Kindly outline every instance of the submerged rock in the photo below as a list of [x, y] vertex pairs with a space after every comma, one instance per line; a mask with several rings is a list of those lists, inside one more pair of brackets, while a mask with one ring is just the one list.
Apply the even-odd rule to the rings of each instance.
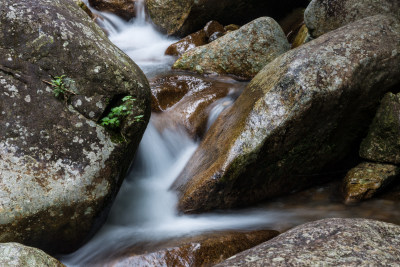
[[400, 168], [395, 165], [388, 164], [370, 163], [366, 162], [358, 165], [354, 168], [349, 171], [346, 176], [343, 183], [343, 191], [345, 202], [348, 204], [368, 199], [373, 197], [377, 193], [382, 190], [394, 181], [400, 173]]
[[312, 0], [306, 9], [304, 19], [311, 36], [315, 38], [323, 34], [341, 27], [345, 25], [356, 21], [363, 18], [380, 14], [389, 15], [393, 15], [400, 19], [400, 1], [396, 0], [383, 0], [379, 1], [373, 0]]
[[271, 18], [266, 17], [262, 17], [247, 24], [236, 31], [231, 32], [207, 45], [195, 48], [186, 53], [174, 63], [173, 68], [195, 71], [199, 73], [208, 73], [233, 74], [240, 77], [249, 78], [253, 77], [267, 64], [275, 58], [291, 48], [283, 32], [278, 23]]
[[63, 264], [54, 258], [48, 255], [44, 252], [38, 249], [31, 247], [26, 246], [16, 243], [0, 243], [0, 266], [5, 267], [41, 266], [54, 267], [65, 267]]
[[[0, 11], [0, 112], [0, 217], [0, 242], [18, 242], [53, 252], [65, 252], [74, 250], [101, 226], [130, 164], [150, 116], [150, 91], [146, 77], [133, 61], [109, 41], [101, 29], [71, 0], [22, 0], [11, 3], [6, 0], [0, 0]], [[121, 123], [120, 131], [111, 132], [98, 124], [99, 114], [106, 115], [111, 107], [120, 103], [120, 99], [127, 94], [136, 99], [132, 112]], [[49, 84], [52, 77], [65, 75], [61, 82], [68, 91], [63, 101], [54, 96], [54, 87]], [[143, 115], [142, 122], [136, 122], [135, 116]]]
[[278, 19], [296, 7], [306, 6], [309, 2], [308, 0], [293, 1], [291, 0], [271, 1], [255, 0], [202, 0], [198, 1], [190, 0], [146, 0], [146, 7], [151, 19], [158, 28], [170, 35], [174, 35], [185, 36], [194, 32], [202, 28], [209, 20], [216, 20], [225, 25], [232, 23], [242, 25], [261, 16], [270, 16]]
[[135, 249], [127, 249], [114, 259], [108, 263], [101, 262], [101, 266], [125, 267], [132, 266], [172, 266], [176, 267], [203, 266], [211, 266], [222, 261], [227, 258], [235, 254], [264, 242], [278, 235], [279, 232], [272, 230], [259, 230], [261, 231], [243, 232], [223, 232], [212, 234], [206, 234], [192, 237], [181, 240], [173, 241], [162, 245], [166, 248], [150, 253], [143, 254], [137, 253]]
[[398, 164], [400, 163], [400, 94], [387, 93], [381, 101], [381, 104], [370, 127], [367, 137], [362, 142], [360, 148], [360, 156], [366, 159], [374, 161]]
[[90, 5], [95, 9], [100, 11], [112, 13], [117, 15], [121, 17], [126, 20], [130, 20], [131, 18], [135, 17], [135, 4], [137, 0], [89, 0]]
[[354, 143], [366, 131], [370, 117], [378, 105], [378, 101], [391, 87], [400, 82], [400, 53], [400, 25], [396, 19], [379, 15], [361, 20], [331, 32], [296, 49], [290, 51], [279, 57], [266, 66], [251, 82], [232, 107], [221, 115], [207, 133], [204, 139], [182, 172], [172, 186], [179, 194], [179, 208], [186, 212], [196, 212], [218, 208], [225, 208], [248, 205], [264, 199], [303, 188], [315, 183], [316, 173], [346, 156]]
[[397, 266], [400, 261], [400, 226], [383, 222], [364, 219], [326, 219], [301, 225], [280, 235], [277, 237], [253, 248], [242, 252], [215, 266], [221, 267], [224, 266], [235, 267], [244, 266], [248, 267], [259, 266]]

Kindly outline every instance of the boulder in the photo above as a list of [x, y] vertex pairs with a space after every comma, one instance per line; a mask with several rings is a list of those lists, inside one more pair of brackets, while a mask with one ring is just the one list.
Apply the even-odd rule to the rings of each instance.
[[305, 11], [304, 19], [311, 36], [315, 38], [321, 36], [321, 35], [363, 18], [380, 14], [391, 15], [397, 16], [397, 19], [400, 19], [400, 1], [396, 0], [384, 0], [380, 1], [372, 0], [312, 0]]
[[208, 73], [231, 74], [248, 79], [253, 77], [267, 64], [277, 57], [290, 49], [290, 45], [278, 23], [271, 18], [265, 17], [261, 17], [241, 27], [239, 30], [228, 33], [224, 36], [206, 45], [199, 47], [193, 49], [184, 54], [174, 63], [173, 68], [195, 71], [199, 73]]
[[135, 2], [138, 0], [89, 0], [89, 4], [95, 9], [100, 11], [112, 13], [117, 15], [126, 20], [130, 20], [131, 18], [135, 17], [136, 13], [135, 8]]
[[398, 266], [400, 259], [400, 226], [383, 222], [364, 219], [326, 219], [318, 221], [306, 223], [284, 233], [273, 239], [248, 250], [242, 252], [215, 266], [220, 267], [225, 266], [234, 267], [244, 266], [248, 267], [263, 266]]
[[35, 266], [60, 267], [66, 267], [56, 259], [48, 255], [44, 252], [36, 248], [26, 246], [16, 243], [0, 243], [0, 266], [7, 267]]
[[360, 157], [373, 161], [400, 164], [400, 94], [387, 93], [381, 101], [381, 104], [370, 127], [368, 134], [361, 144], [360, 149]]
[[343, 193], [346, 205], [347, 204], [353, 203], [372, 198], [375, 194], [381, 191], [394, 181], [400, 173], [400, 168], [395, 165], [364, 162], [358, 165], [349, 171], [346, 176], [343, 182]]
[[400, 24], [393, 18], [380, 15], [361, 20], [338, 29], [282, 55], [266, 66], [250, 83], [231, 108], [222, 113], [207, 133], [199, 147], [172, 186], [179, 194], [179, 208], [186, 212], [197, 212], [214, 209], [248, 205], [267, 198], [307, 187], [318, 180], [314, 174], [344, 158], [367, 129], [371, 117], [384, 94], [400, 82], [400, 52]]
[[212, 266], [217, 263], [244, 250], [248, 249], [273, 238], [279, 234], [279, 231], [269, 230], [261, 230], [249, 232], [221, 232], [185, 238], [181, 240], [171, 241], [163, 245], [164, 248], [150, 253], [138, 253], [136, 248], [126, 249], [107, 263], [103, 262], [98, 263], [99, 266], [111, 266], [115, 267], [132, 266], [174, 266], [178, 267], [201, 266]]
[[186, 52], [196, 47], [204, 45], [208, 43], [208, 38], [204, 30], [203, 29], [199, 31], [198, 31], [183, 38], [177, 42], [170, 45], [165, 52], [166, 55], [180, 56]]
[[296, 48], [304, 44], [308, 41], [309, 41], [309, 36], [307, 27], [303, 24], [298, 31], [292, 43], [292, 49]]
[[146, 0], [146, 8], [151, 19], [158, 28], [169, 35], [185, 36], [199, 30], [210, 20], [218, 20], [222, 25], [227, 25], [232, 23], [242, 25], [262, 16], [270, 16], [278, 19], [282, 17], [288, 12], [297, 7], [306, 7], [309, 2], [308, 0], [293, 1], [289, 0], [274, 0], [270, 1], [256, 0], [202, 0], [198, 1], [190, 0]]
[[[130, 164], [147, 124], [150, 114], [150, 90], [146, 77], [133, 61], [109, 41], [101, 29], [71, 0], [21, 0], [11, 3], [6, 0], [0, 0], [0, 97], [0, 203], [0, 242], [17, 242], [37, 247], [50, 252], [70, 252], [79, 246], [101, 226]], [[136, 100], [129, 115], [121, 123], [121, 127], [112, 131], [100, 126], [98, 119], [107, 114], [111, 108], [121, 103], [121, 98], [129, 95]], [[58, 99], [54, 94], [61, 88], [66, 89], [63, 99]], [[137, 122], [135, 117], [143, 115], [141, 122]], [[60, 84], [53, 87], [51, 80]]]
[[232, 82], [223, 82], [187, 75], [173, 75], [160, 78], [152, 83], [152, 90], [153, 110], [162, 110], [163, 113], [153, 114], [152, 118], [155, 125], [159, 130], [170, 129], [176, 130], [183, 129], [193, 138], [201, 137], [206, 130], [210, 111], [210, 106], [218, 100], [230, 94], [238, 94], [243, 90], [244, 84]]
[[183, 38], [177, 42], [170, 45], [167, 49], [165, 53], [167, 55], [180, 56], [191, 49], [200, 46], [204, 45], [216, 39], [215, 37], [218, 33], [220, 38], [225, 32], [224, 27], [216, 21], [209, 21], [204, 28], [198, 31]]

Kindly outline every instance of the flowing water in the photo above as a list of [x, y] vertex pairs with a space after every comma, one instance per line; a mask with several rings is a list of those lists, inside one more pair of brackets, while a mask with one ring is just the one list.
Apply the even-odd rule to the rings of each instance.
[[[176, 196], [168, 189], [199, 144], [189, 138], [184, 131], [171, 130], [157, 131], [151, 120], [139, 148], [136, 159], [120, 190], [106, 223], [98, 233], [84, 246], [74, 253], [61, 257], [62, 262], [68, 266], [88, 266], [107, 261], [106, 257], [111, 257], [123, 249], [143, 244], [150, 245], [165, 240], [217, 230], [239, 230], [270, 229], [283, 230], [308, 221], [331, 217], [359, 217], [372, 218], [394, 222], [400, 224], [400, 202], [386, 199], [377, 199], [352, 207], [344, 206], [335, 192], [339, 192], [336, 183], [316, 188], [284, 198], [274, 200], [254, 208], [245, 210], [225, 211], [199, 215], [178, 215], [175, 208], [177, 201]], [[159, 34], [145, 19], [143, 7], [139, 1], [138, 15], [134, 20], [128, 23], [111, 14], [100, 13], [104, 19], [101, 26], [109, 32], [109, 38], [135, 61], [150, 78], [169, 71], [174, 58], [163, 55], [165, 50], [174, 40]], [[234, 101], [228, 97], [217, 101], [212, 105], [207, 126], [208, 128], [223, 109]]]

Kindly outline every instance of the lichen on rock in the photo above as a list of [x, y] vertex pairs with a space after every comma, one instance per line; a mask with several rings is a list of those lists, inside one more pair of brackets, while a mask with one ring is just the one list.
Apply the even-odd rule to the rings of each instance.
[[[101, 29], [71, 0], [20, 0], [16, 2], [1, 0], [0, 13], [0, 69], [0, 170], [0, 242], [18, 242], [54, 252], [65, 252], [74, 250], [102, 224], [125, 174], [146, 126], [150, 113], [150, 92], [148, 82], [143, 73], [131, 59], [109, 41]], [[122, 127], [127, 143], [112, 143], [112, 134], [97, 123], [101, 113], [108, 108], [106, 99], [119, 99], [124, 95], [130, 95], [137, 99], [135, 108]], [[52, 78], [61, 75], [68, 77], [77, 94], [68, 101], [64, 102], [54, 97], [53, 88], [48, 83]], [[143, 122], [133, 125], [129, 123], [138, 115], [144, 115]]]

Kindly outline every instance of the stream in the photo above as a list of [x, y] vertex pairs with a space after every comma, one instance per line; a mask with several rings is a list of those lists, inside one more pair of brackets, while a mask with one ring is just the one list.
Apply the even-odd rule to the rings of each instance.
[[[248, 209], [221, 211], [198, 215], [186, 215], [178, 214], [175, 208], [177, 201], [175, 194], [168, 189], [198, 146], [198, 142], [189, 137], [185, 132], [174, 129], [157, 130], [151, 119], [140, 145], [134, 162], [126, 178], [114, 203], [107, 221], [98, 233], [87, 243], [74, 253], [59, 257], [66, 266], [102, 266], [102, 263], [123, 249], [134, 247], [150, 247], [163, 241], [208, 232], [223, 230], [242, 230], [271, 229], [282, 231], [306, 222], [331, 217], [359, 217], [377, 219], [400, 224], [400, 202], [383, 195], [355, 206], [344, 206], [340, 196], [340, 181], [320, 186], [282, 198], [275, 199]], [[93, 11], [105, 18], [100, 24], [109, 34], [110, 40], [132, 58], [144, 72], [149, 80], [162, 74], [173, 72], [170, 68], [176, 58], [163, 55], [166, 48], [177, 40], [164, 36], [155, 30], [151, 24], [146, 22], [143, 3], [139, 3], [137, 17], [130, 22], [126, 22], [114, 15]], [[208, 128], [226, 106], [226, 101], [229, 97], [215, 103], [210, 112], [207, 126]], [[225, 82], [222, 76], [218, 81]], [[343, 177], [342, 172], [338, 178]]]

